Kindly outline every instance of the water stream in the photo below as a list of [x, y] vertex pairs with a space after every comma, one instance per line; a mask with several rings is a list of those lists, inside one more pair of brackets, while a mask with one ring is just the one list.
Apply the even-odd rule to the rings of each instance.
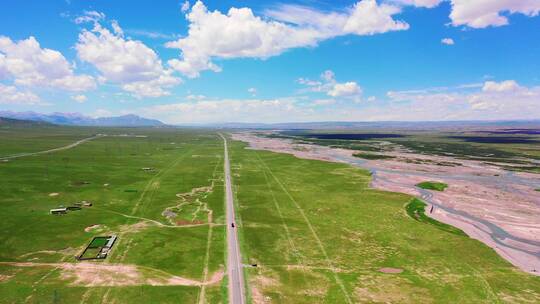
[[[420, 194], [420, 198], [426, 202], [451, 214], [456, 215], [471, 221], [476, 228], [488, 234], [495, 243], [502, 247], [510, 248], [540, 258], [540, 246], [540, 242], [518, 237], [511, 234], [496, 224], [484, 219], [479, 218], [466, 212], [442, 205], [433, 200], [433, 195], [430, 191], [416, 187], [415, 188]], [[483, 183], [495, 185], [508, 191], [522, 191], [509, 186], [511, 184], [525, 185], [529, 187], [540, 188], [540, 181], [534, 181], [517, 176], [513, 172], [505, 171], [505, 174], [500, 176], [481, 176], [464, 174], [443, 176], [445, 179], [464, 180], [468, 180], [476, 182], [481, 181]], [[331, 153], [330, 157], [338, 161], [347, 163], [370, 171], [372, 175], [372, 181], [381, 180], [407, 187], [411, 187], [409, 185], [390, 180], [379, 175], [378, 172], [399, 173], [406, 175], [421, 176], [427, 179], [432, 178], [436, 179], [441, 177], [434, 174], [430, 175], [426, 172], [419, 173], [406, 171], [392, 170], [383, 169], [369, 166], [367, 161], [353, 156], [348, 156], [336, 153]], [[539, 249], [535, 252], [507, 244], [504, 240], [511, 240], [515, 242], [533, 246]]]

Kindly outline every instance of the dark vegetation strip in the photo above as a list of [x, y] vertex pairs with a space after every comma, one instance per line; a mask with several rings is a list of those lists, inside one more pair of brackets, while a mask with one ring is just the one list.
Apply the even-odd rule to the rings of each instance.
[[476, 133], [499, 134], [518, 134], [533, 135], [540, 134], [540, 129], [503, 129], [505, 130], [493, 131], [476, 131]]
[[298, 135], [305, 138], [328, 139], [352, 140], [367, 140], [376, 139], [397, 138], [401, 138], [406, 136], [400, 134], [382, 133], [307, 133], [309, 134], [304, 134]]
[[391, 159], [395, 158], [392, 156], [391, 156], [379, 154], [365, 153], [356, 153], [352, 156], [359, 158], [371, 160]]
[[432, 225], [437, 228], [444, 231], [454, 234], [462, 236], [467, 236], [462, 230], [438, 221], [429, 217], [425, 213], [425, 208], [427, 204], [417, 198], [413, 198], [410, 203], [406, 205], [406, 211], [409, 216], [415, 220], [424, 223]]
[[423, 189], [439, 191], [444, 191], [448, 186], [447, 184], [439, 182], [428, 181], [417, 184], [416, 186], [421, 188]]
[[478, 143], [499, 144], [523, 144], [536, 143], [540, 143], [540, 141], [538, 141], [533, 138], [526, 137], [504, 136], [450, 136], [447, 138], [462, 140], [468, 142]]

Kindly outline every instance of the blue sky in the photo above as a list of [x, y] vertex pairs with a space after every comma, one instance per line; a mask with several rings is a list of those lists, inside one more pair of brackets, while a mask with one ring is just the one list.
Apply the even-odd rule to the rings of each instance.
[[256, 1], [113, 1], [36, 1], [5, 0], [0, 6], [0, 111], [79, 112], [93, 117], [133, 113], [171, 123], [319, 121], [326, 120], [363, 121], [384, 120], [539, 119], [540, 112], [540, 2], [532, 0], [493, 0], [475, 4], [466, 0]]

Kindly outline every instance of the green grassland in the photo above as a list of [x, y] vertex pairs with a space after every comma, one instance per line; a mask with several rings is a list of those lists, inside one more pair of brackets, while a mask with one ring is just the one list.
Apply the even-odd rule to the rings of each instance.
[[70, 144], [78, 140], [92, 136], [94, 129], [74, 128], [69, 128], [54, 126], [46, 124], [37, 126], [24, 124], [0, 124], [0, 137], [2, 140], [2, 144], [0, 148], [0, 157], [3, 157], [20, 153], [24, 153], [41, 151], [56, 148]]
[[[108, 259], [94, 263], [100, 266], [117, 265], [135, 265], [144, 278], [176, 276], [201, 281], [224, 269], [225, 247], [224, 241], [223, 164], [223, 143], [216, 133], [170, 129], [107, 129], [52, 127], [48, 129], [3, 128], [0, 133], [0, 155], [45, 150], [68, 144], [96, 133], [106, 133], [111, 135], [87, 142], [71, 149], [47, 154], [23, 157], [0, 163], [0, 303], [196, 303], [203, 293], [200, 286], [151, 286], [145, 283], [128, 281], [124, 286], [93, 286], [86, 281], [78, 282], [70, 272], [61, 267], [47, 266], [47, 263], [78, 263], [75, 258], [95, 236], [119, 235]], [[206, 192], [195, 198], [182, 201], [186, 207], [195, 204], [202, 208], [186, 208], [190, 214], [183, 214], [183, 225], [196, 224], [192, 226], [172, 225], [162, 213], [166, 208], [178, 205], [181, 201], [177, 194], [190, 193], [194, 188], [204, 188]], [[222, 281], [204, 288], [204, 297], [213, 303], [224, 302], [227, 294]], [[59, 216], [49, 215], [49, 209], [62, 205], [67, 206], [82, 200], [92, 201], [93, 206]], [[125, 133], [144, 135], [148, 137], [111, 136]], [[31, 267], [16, 267], [15, 262], [33, 263]], [[143, 167], [152, 167], [152, 171], [143, 171]], [[202, 217], [204, 221], [191, 221]], [[49, 193], [60, 193], [56, 197]]]
[[438, 221], [431, 218], [426, 215], [425, 212], [426, 203], [414, 197], [406, 206], [406, 211], [409, 216], [417, 221], [433, 225], [441, 230], [463, 236], [467, 236], [462, 230]]
[[440, 182], [429, 181], [425, 181], [418, 184], [416, 186], [423, 189], [439, 191], [444, 191], [448, 186], [448, 184]]
[[[290, 155], [245, 149], [244, 143], [234, 142], [231, 147], [233, 181], [236, 198], [240, 237], [245, 263], [259, 265], [245, 270], [251, 297], [277, 303], [532, 303], [540, 301], [540, 278], [522, 272], [498, 256], [495, 251], [481, 243], [460, 233], [451, 233], [432, 223], [421, 221], [408, 215], [406, 208], [411, 201], [411, 196], [370, 189], [368, 185], [370, 177], [368, 172], [342, 164], [299, 159]], [[401, 274], [384, 273], [378, 270], [385, 267], [402, 269]], [[422, 205], [415, 205], [413, 213], [422, 214]]]

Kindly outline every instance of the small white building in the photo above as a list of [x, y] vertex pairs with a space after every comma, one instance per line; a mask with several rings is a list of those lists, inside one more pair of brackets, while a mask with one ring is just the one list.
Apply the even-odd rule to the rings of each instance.
[[64, 208], [58, 208], [52, 209], [50, 210], [50, 214], [66, 214], [67, 212], [67, 208], [63, 207]]

